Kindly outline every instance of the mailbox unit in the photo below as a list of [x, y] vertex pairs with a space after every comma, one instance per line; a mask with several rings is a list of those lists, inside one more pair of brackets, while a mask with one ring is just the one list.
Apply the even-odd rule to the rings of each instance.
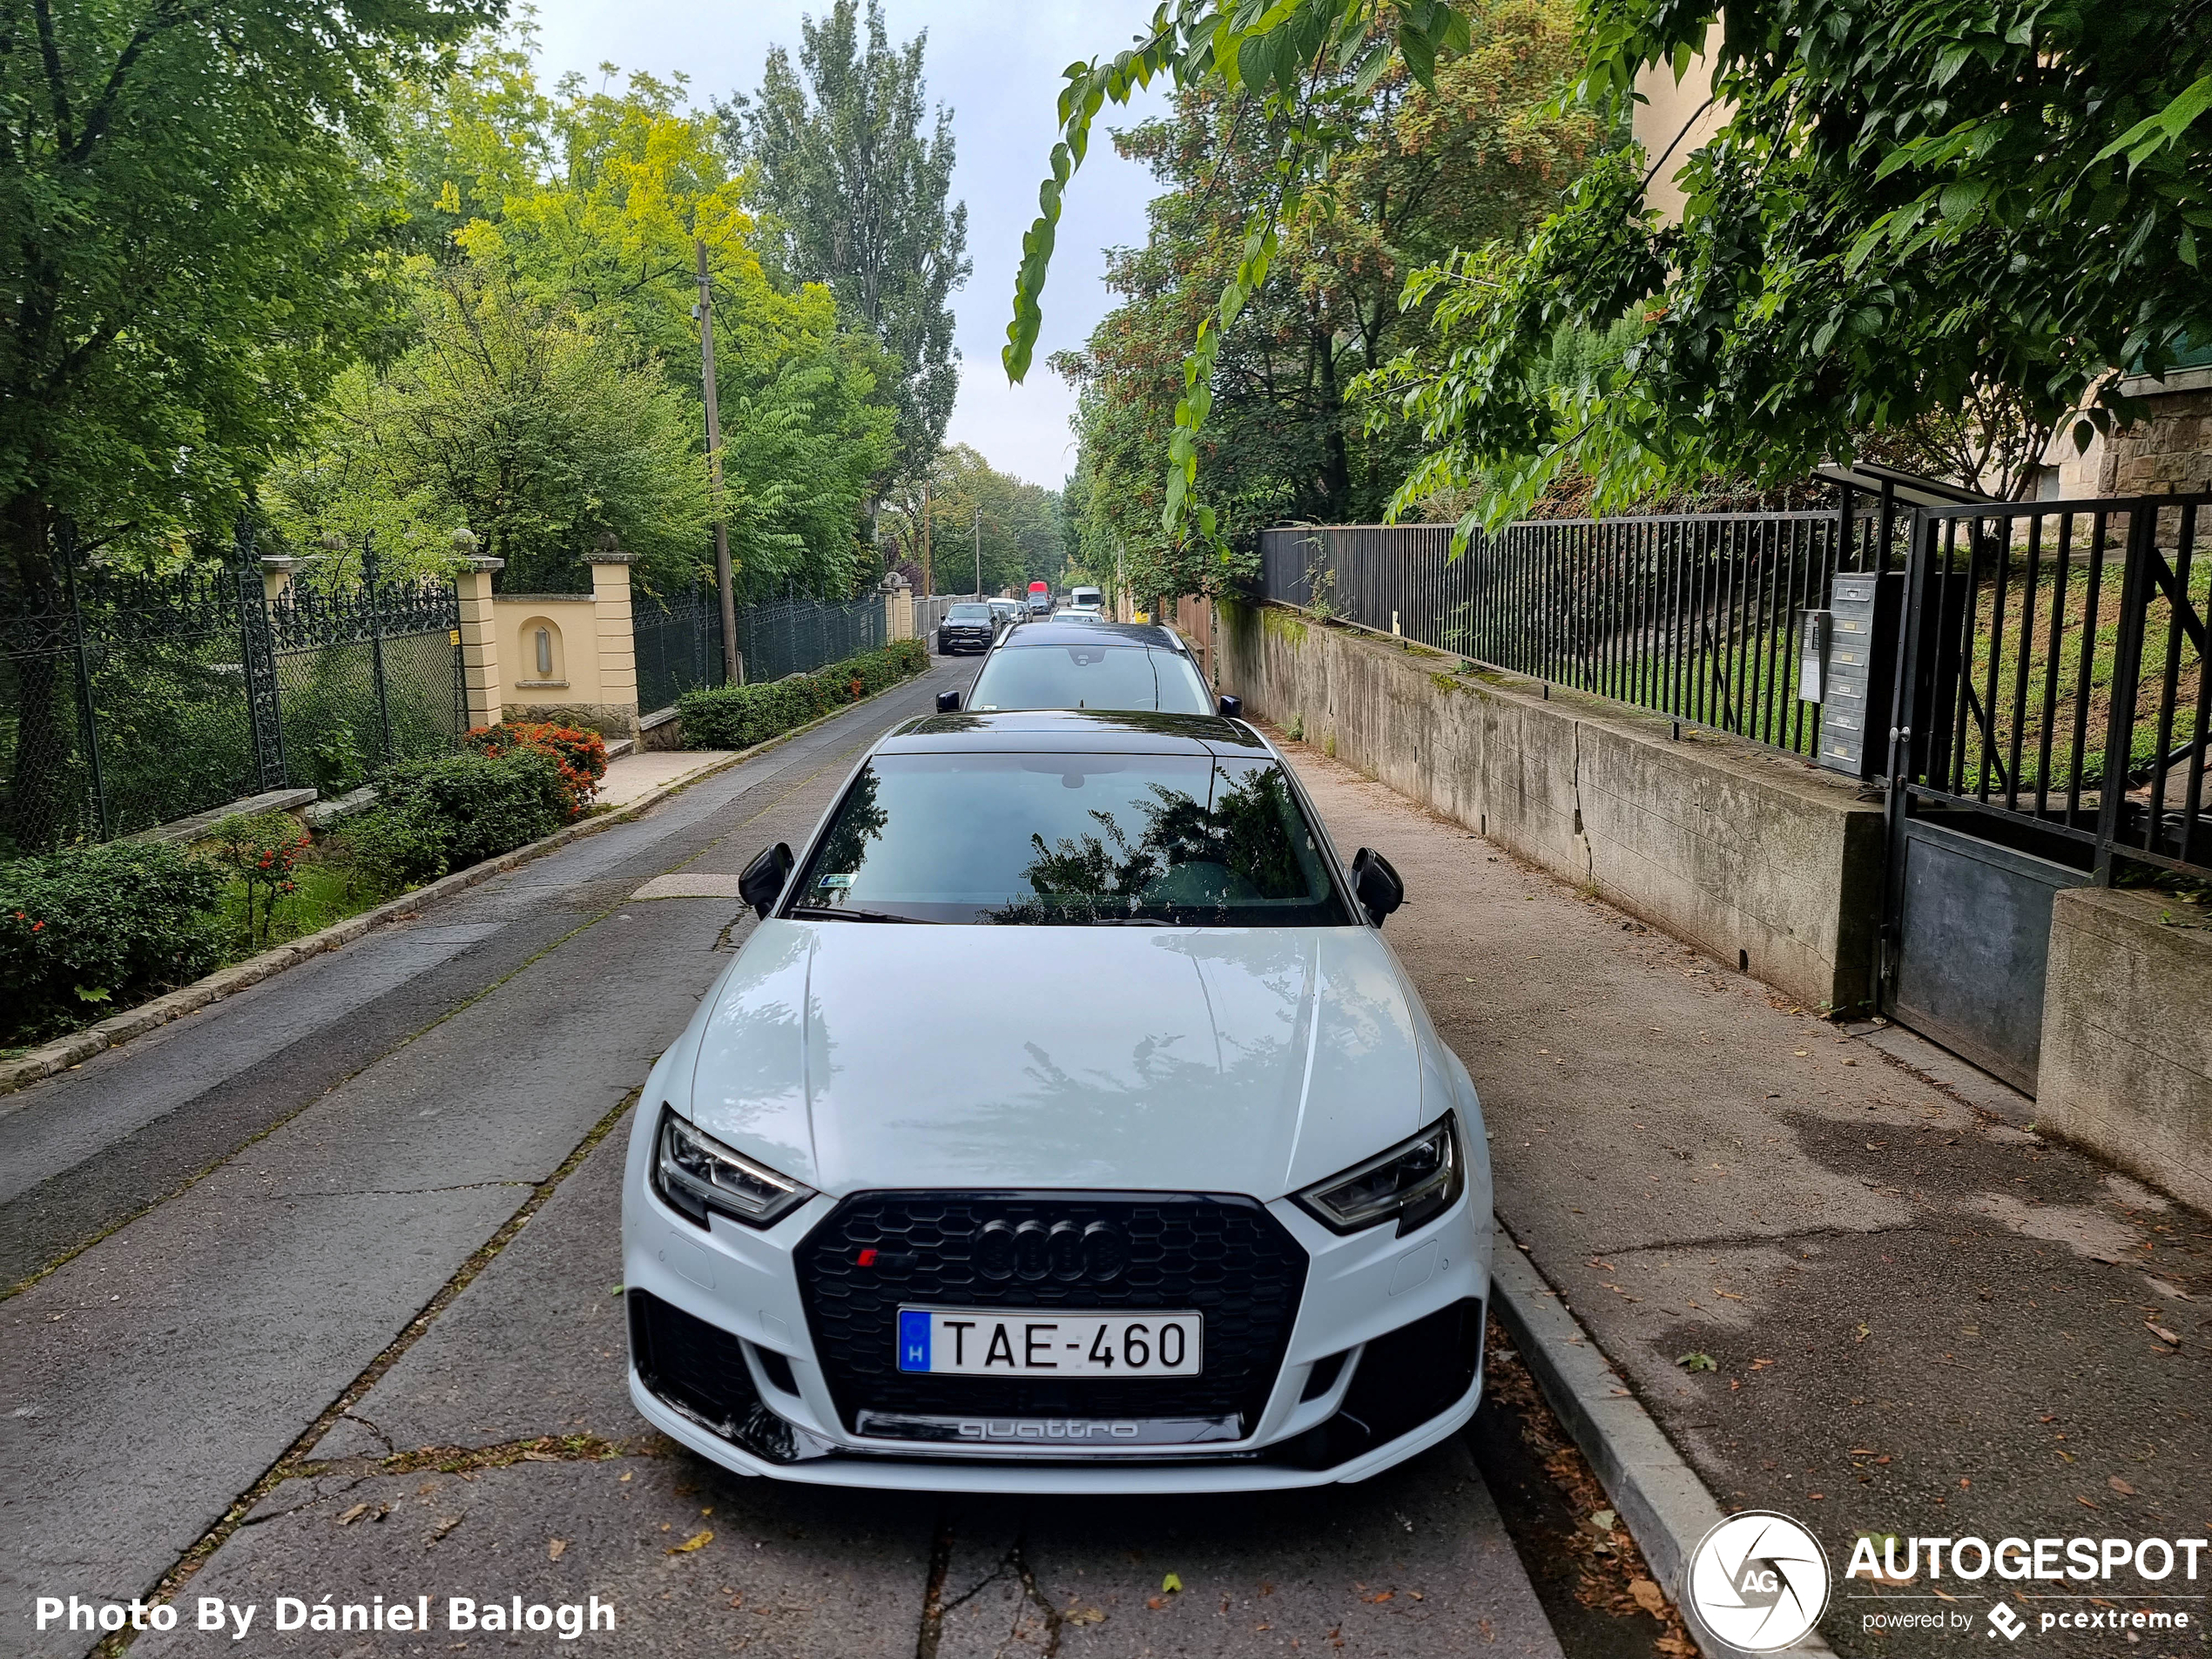
[[1817, 760], [1823, 767], [1865, 779], [1885, 770], [1905, 577], [1901, 572], [1885, 576], [1871, 573], [1842, 573], [1832, 579]]

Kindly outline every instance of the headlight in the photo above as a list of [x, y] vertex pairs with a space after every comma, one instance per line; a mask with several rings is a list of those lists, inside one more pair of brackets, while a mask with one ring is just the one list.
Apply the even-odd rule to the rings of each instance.
[[663, 1200], [704, 1227], [711, 1211], [753, 1227], [766, 1227], [815, 1195], [813, 1190], [772, 1170], [711, 1138], [664, 1106], [654, 1157], [654, 1187]]
[[1399, 1237], [1413, 1231], [1449, 1207], [1460, 1196], [1465, 1179], [1453, 1119], [1449, 1114], [1416, 1136], [1295, 1196], [1296, 1202], [1335, 1232], [1351, 1233], [1396, 1217]]

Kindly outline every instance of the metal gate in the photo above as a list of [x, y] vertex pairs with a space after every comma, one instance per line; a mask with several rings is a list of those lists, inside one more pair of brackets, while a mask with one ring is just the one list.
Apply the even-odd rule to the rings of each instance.
[[2212, 495], [2027, 503], [1957, 502], [1914, 509], [1889, 725], [1889, 863], [1881, 984], [1883, 1009], [2027, 1092], [2035, 1090], [2052, 897], [2060, 887], [2108, 883], [2129, 869], [2212, 875], [2212, 826], [2204, 787], [2212, 685], [2206, 670], [2206, 598], [2212, 575]]

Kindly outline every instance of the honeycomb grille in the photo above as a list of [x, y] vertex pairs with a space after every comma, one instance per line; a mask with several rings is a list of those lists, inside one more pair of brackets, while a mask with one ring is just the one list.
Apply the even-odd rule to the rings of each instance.
[[[1303, 1249], [1258, 1202], [1242, 1197], [1067, 1193], [1023, 1195], [880, 1192], [846, 1198], [800, 1245], [796, 1258], [816, 1352], [846, 1426], [853, 1428], [859, 1411], [1049, 1417], [1238, 1416], [1249, 1434], [1271, 1390], [1299, 1303], [1308, 1262]], [[1204, 1316], [1203, 1374], [1195, 1377], [1022, 1379], [901, 1373], [895, 1366], [896, 1312], [900, 1305], [934, 1305], [1089, 1311], [1196, 1310]], [[975, 1239], [988, 1223], [1111, 1224], [1128, 1239], [1127, 1264], [1107, 1283], [988, 1278], [975, 1258]], [[858, 1265], [861, 1251], [878, 1251], [873, 1265]]]

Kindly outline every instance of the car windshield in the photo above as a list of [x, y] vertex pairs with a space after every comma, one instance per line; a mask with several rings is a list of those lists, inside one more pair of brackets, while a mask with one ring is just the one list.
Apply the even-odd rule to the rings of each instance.
[[1350, 925], [1314, 833], [1276, 763], [1181, 754], [931, 753], [879, 756], [855, 779], [803, 873], [787, 914], [800, 918], [1004, 925], [1211, 925], [1245, 927]]
[[991, 617], [990, 607], [986, 604], [963, 604], [949, 607], [947, 620], [961, 622], [987, 621]]
[[966, 705], [975, 711], [1074, 708], [1211, 714], [1214, 702], [1191, 662], [1179, 652], [1150, 648], [1085, 644], [1008, 647], [996, 653], [978, 678]]

